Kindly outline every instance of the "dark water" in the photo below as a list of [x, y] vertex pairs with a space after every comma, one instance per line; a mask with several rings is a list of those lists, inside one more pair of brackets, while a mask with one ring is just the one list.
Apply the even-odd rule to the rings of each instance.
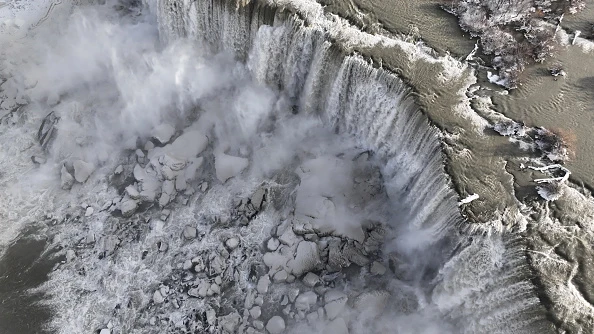
[[43, 325], [50, 319], [50, 310], [38, 303], [44, 296], [30, 293], [29, 289], [36, 287], [45, 281], [49, 273], [59, 259], [43, 252], [46, 245], [46, 240], [37, 240], [27, 237], [28, 233], [24, 233], [9, 247], [4, 255], [0, 260], [0, 334], [25, 334], [48, 333], [42, 330]]

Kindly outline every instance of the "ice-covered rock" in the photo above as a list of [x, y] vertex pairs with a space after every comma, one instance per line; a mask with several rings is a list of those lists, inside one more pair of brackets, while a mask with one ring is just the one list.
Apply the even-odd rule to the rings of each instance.
[[279, 316], [274, 316], [267, 322], [266, 329], [269, 333], [274, 334], [278, 334], [283, 333], [286, 327], [285, 322], [283, 318]]
[[370, 272], [374, 275], [383, 275], [386, 271], [386, 269], [384, 265], [377, 261], [376, 261], [371, 264]]
[[308, 291], [303, 293], [298, 296], [295, 302], [295, 307], [297, 310], [305, 312], [305, 311], [309, 311], [310, 308], [317, 303], [317, 294], [312, 291]]
[[267, 275], [265, 275], [259, 278], [257, 285], [257, 289], [258, 293], [262, 294], [266, 294], [268, 291], [270, 284], [270, 277]]
[[295, 258], [290, 260], [287, 264], [287, 266], [291, 271], [294, 275], [299, 276], [306, 272], [310, 271], [316, 268], [321, 262], [319, 255], [317, 244], [315, 242], [305, 241], [301, 241], [298, 246], [295, 254]]
[[89, 177], [93, 172], [95, 170], [95, 166], [91, 163], [88, 163], [82, 160], [77, 160], [73, 162], [74, 173], [74, 177], [77, 182], [84, 183]]
[[153, 295], [153, 300], [155, 304], [160, 304], [164, 302], [164, 298], [159, 290], [156, 290]]
[[172, 125], [164, 123], [157, 126], [152, 130], [152, 137], [156, 139], [159, 143], [164, 144], [168, 143], [173, 135], [175, 134], [175, 129]]
[[61, 188], [65, 190], [67, 190], [71, 189], [73, 185], [75, 180], [73, 176], [70, 174], [65, 166], [62, 166], [61, 171]]
[[237, 311], [228, 314], [224, 316], [219, 318], [219, 322], [222, 329], [227, 333], [232, 334], [237, 333], [237, 328], [238, 328], [241, 321], [241, 317]]
[[235, 237], [234, 237], [226, 240], [225, 244], [228, 248], [232, 250], [238, 247], [239, 245], [239, 239]]
[[196, 238], [197, 234], [197, 231], [195, 227], [189, 225], [184, 227], [183, 234], [184, 238], [190, 240]]
[[255, 306], [249, 310], [249, 312], [250, 316], [254, 319], [258, 319], [260, 316], [262, 312], [261, 313], [261, 308], [259, 306]]
[[340, 291], [336, 290], [329, 290], [324, 296], [324, 300], [326, 304], [324, 307], [326, 314], [329, 319], [333, 319], [337, 317], [343, 310], [348, 300], [348, 298], [346, 294]]
[[221, 152], [215, 155], [215, 165], [216, 175], [219, 180], [224, 183], [229, 179], [241, 173], [249, 164], [249, 160], [246, 158], [231, 156]]
[[302, 280], [305, 285], [309, 287], [313, 287], [317, 284], [318, 284], [320, 280], [319, 276], [313, 273], [309, 272], [304, 276]]
[[138, 207], [138, 201], [130, 198], [124, 198], [120, 204], [120, 210], [123, 216], [125, 217], [129, 217], [135, 212]]
[[268, 250], [273, 251], [278, 250], [276, 249], [280, 246], [280, 242], [276, 238], [272, 238], [268, 240], [267, 245]]
[[286, 282], [288, 277], [288, 273], [284, 270], [281, 270], [274, 274], [273, 278], [274, 282], [279, 283]]
[[[196, 130], [185, 130], [183, 134], [176, 138], [174, 142], [164, 147], [162, 151], [166, 152], [169, 156], [182, 160], [188, 160], [192, 158], [196, 158], [206, 147], [208, 143], [208, 138], [200, 132]], [[157, 152], [157, 149], [153, 150]]]

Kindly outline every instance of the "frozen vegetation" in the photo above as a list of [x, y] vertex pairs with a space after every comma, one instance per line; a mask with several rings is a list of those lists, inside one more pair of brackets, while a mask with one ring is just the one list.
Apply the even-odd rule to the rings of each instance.
[[475, 37], [479, 38], [483, 53], [491, 58], [491, 66], [497, 71], [489, 75], [489, 80], [500, 85], [510, 88], [514, 88], [521, 82], [521, 75], [525, 67], [532, 62], [541, 62], [552, 55], [562, 41], [558, 35], [559, 26], [564, 16], [574, 14], [583, 9], [585, 5], [584, 0], [452, 0], [442, 7], [457, 16], [461, 27]]

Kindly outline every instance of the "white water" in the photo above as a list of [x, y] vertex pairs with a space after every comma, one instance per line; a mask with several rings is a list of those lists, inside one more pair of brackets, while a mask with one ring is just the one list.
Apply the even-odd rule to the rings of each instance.
[[[457, 209], [457, 199], [444, 173], [438, 133], [417, 107], [402, 81], [383, 70], [373, 68], [358, 55], [346, 56], [328, 41], [334, 37], [348, 44], [401, 43], [405, 42], [366, 35], [336, 19], [326, 18], [316, 4], [306, 1], [284, 4], [300, 8], [311, 24], [306, 27], [300, 19], [249, 5], [234, 12], [235, 6], [216, 1], [189, 2], [161, 1], [149, 4], [157, 16], [160, 35], [150, 17], [140, 23], [118, 23], [118, 17], [104, 14], [105, 6], [74, 13], [61, 27], [66, 36], [43, 45], [49, 53], [35, 52], [38, 58], [33, 68], [16, 64], [13, 71], [38, 84], [27, 90], [25, 83], [14, 83], [32, 100], [23, 112], [30, 117], [16, 125], [3, 125], [5, 143], [27, 142], [29, 151], [2, 151], [6, 158], [7, 181], [18, 193], [6, 192], [7, 213], [16, 209], [29, 214], [6, 216], [5, 240], [10, 240], [28, 220], [40, 219], [43, 213], [78, 212], [83, 202], [99, 208], [116, 196], [106, 179], [117, 165], [129, 159], [123, 149], [134, 146], [136, 137], [148, 138], [151, 128], [164, 120], [180, 124], [195, 112], [196, 105], [205, 111], [197, 126], [206, 129], [213, 125], [218, 144], [239, 152], [242, 146], [262, 149], [245, 177], [213, 188], [208, 195], [173, 213], [167, 226], [156, 220], [139, 228], [142, 237], [137, 241], [128, 240], [126, 235], [117, 235], [126, 241], [111, 260], [97, 261], [100, 245], [77, 249], [78, 261], [55, 272], [45, 287], [58, 314], [53, 324], [60, 333], [80, 333], [100, 328], [111, 320], [119, 333], [148, 332], [147, 303], [154, 288], [169, 276], [178, 262], [197, 251], [199, 247], [174, 238], [193, 217], [223, 215], [235, 196], [249, 194], [262, 177], [290, 165], [294, 156], [318, 156], [372, 150], [374, 163], [380, 166], [389, 201], [381, 215], [394, 230], [394, 241], [386, 246], [386, 253], [393, 251], [406, 259], [419, 308], [410, 313], [390, 309], [370, 325], [378, 333], [387, 331], [434, 333], [455, 332], [480, 333], [531, 332], [544, 321], [530, 285], [526, 280], [523, 254], [512, 241], [477, 238], [455, 251], [459, 238], [456, 225], [464, 224]], [[70, 249], [91, 232], [106, 243], [117, 226], [104, 211], [78, 224], [57, 225], [54, 243]], [[32, 154], [41, 154], [34, 138], [39, 122], [57, 98], [62, 102], [56, 107], [63, 118], [47, 164], [36, 170], [29, 161]], [[59, 190], [58, 167], [72, 157], [90, 160], [100, 166], [90, 180], [69, 193]], [[256, 247], [265, 232], [280, 217], [268, 211], [251, 226], [251, 233], [243, 241]], [[154, 254], [142, 261], [138, 255], [161, 238], [171, 239], [167, 255]], [[271, 138], [260, 137], [258, 131], [264, 120], [272, 115], [276, 118]], [[134, 294], [141, 297], [140, 307], [125, 308], [113, 318], [114, 305], [127, 305]], [[365, 320], [353, 316], [352, 333], [366, 332]], [[202, 304], [190, 302], [170, 318], [185, 318], [183, 312]], [[217, 52], [227, 52], [246, 62], [245, 67], [227, 55], [211, 56]], [[430, 283], [421, 275], [430, 271], [440, 272]], [[175, 320], [152, 331], [173, 330]], [[72, 138], [84, 137], [83, 145], [71, 143]], [[169, 43], [165, 48], [158, 45], [157, 38]], [[88, 272], [84, 277], [76, 274], [82, 267]], [[27, 183], [35, 194], [22, 191]], [[203, 242], [216, 244], [216, 236]], [[186, 37], [199, 44], [177, 40]], [[32, 171], [23, 174], [24, 166]]]

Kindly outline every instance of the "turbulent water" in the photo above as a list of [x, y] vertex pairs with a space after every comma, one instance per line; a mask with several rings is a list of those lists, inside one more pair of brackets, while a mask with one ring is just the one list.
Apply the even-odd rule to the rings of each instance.
[[[133, 1], [0, 3], [2, 52], [0, 56], [1, 102], [1, 147], [0, 270], [0, 332], [121, 333], [554, 333], [548, 286], [526, 250], [539, 242], [514, 232], [530, 230], [530, 212], [516, 196], [514, 185], [492, 147], [508, 139], [485, 139], [486, 123], [505, 118], [484, 108], [470, 109], [469, 89], [477, 81], [468, 65], [438, 54], [421, 42], [384, 32], [371, 35], [312, 1], [206, 1], [148, 0], [141, 4]], [[468, 209], [466, 194], [480, 192], [479, 210]]]

